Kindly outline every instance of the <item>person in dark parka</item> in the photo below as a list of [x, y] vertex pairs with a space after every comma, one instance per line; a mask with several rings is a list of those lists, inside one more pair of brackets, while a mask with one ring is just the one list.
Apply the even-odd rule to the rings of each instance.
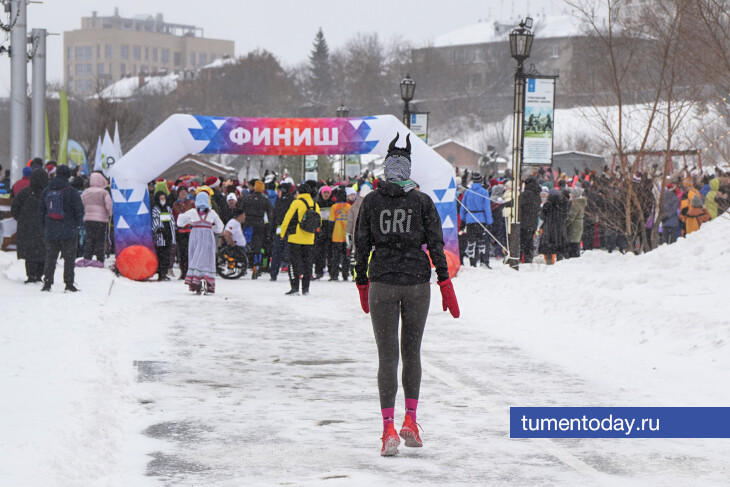
[[542, 189], [535, 178], [530, 177], [525, 182], [525, 187], [519, 198], [520, 232], [520, 241], [521, 253], [525, 263], [532, 263], [533, 253], [533, 238], [538, 226], [538, 219], [540, 212], [541, 202], [540, 193]]
[[48, 183], [48, 174], [43, 170], [37, 170], [32, 172], [29, 179], [31, 183], [19, 192], [14, 199], [10, 210], [17, 223], [17, 258], [25, 260], [26, 273], [27, 277], [26, 283], [41, 282], [43, 275], [46, 251], [43, 227], [39, 219], [38, 210], [42, 193]]
[[566, 220], [570, 203], [559, 191], [553, 190], [549, 195], [547, 200], [542, 209], [543, 229], [538, 250], [539, 254], [544, 254], [551, 264], [555, 262], [554, 256], [558, 259], [562, 259], [567, 249], [568, 239], [567, 241]]
[[[60, 252], [64, 260], [64, 280], [67, 291], [75, 292], [79, 290], [74, 285], [74, 278], [75, 260], [78, 242], [78, 228], [83, 225], [84, 207], [79, 192], [72, 188], [69, 182], [70, 170], [66, 165], [60, 165], [56, 171], [56, 175], [42, 193], [38, 207], [39, 219], [44, 228], [44, 233], [47, 251], [44, 271], [45, 281], [42, 291], [50, 291], [53, 284], [57, 258]], [[62, 198], [62, 218], [54, 219], [47, 209], [46, 203], [49, 195], [55, 191], [60, 191]]]

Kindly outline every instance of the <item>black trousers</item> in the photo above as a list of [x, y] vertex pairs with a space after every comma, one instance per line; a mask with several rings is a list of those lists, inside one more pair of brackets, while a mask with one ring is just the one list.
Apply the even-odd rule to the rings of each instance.
[[663, 226], [661, 235], [660, 244], [672, 244], [676, 242], [678, 233], [678, 227]]
[[576, 243], [568, 243], [566, 251], [566, 258], [576, 258], [580, 257], [580, 242]]
[[533, 258], [533, 239], [535, 231], [533, 228], [527, 229], [521, 227], [520, 232], [520, 241], [521, 253], [525, 263], [531, 263]]
[[252, 235], [250, 243], [249, 241], [249, 246], [252, 252], [252, 260], [251, 265], [255, 265], [260, 266], [262, 259], [262, 251], [265, 243], [268, 225], [264, 224], [257, 224], [252, 226]]
[[188, 250], [190, 233], [186, 232], [179, 232], [176, 234], [177, 250], [177, 257], [182, 276], [185, 276], [187, 274], [188, 266]]
[[466, 233], [467, 245], [465, 253], [470, 260], [471, 267], [476, 267], [477, 262], [482, 263], [489, 264], [489, 250], [487, 246], [488, 240], [487, 232], [485, 230], [479, 223], [470, 223], [466, 225]]
[[332, 271], [332, 244], [331, 240], [332, 236], [332, 229], [324, 225], [316, 235], [314, 249], [314, 259], [315, 275], [323, 275], [326, 268], [331, 275]]
[[290, 242], [289, 245], [290, 258], [291, 262], [289, 268], [289, 276], [292, 289], [299, 290], [300, 274], [302, 277], [302, 292], [309, 292], [312, 269], [312, 265], [313, 245], [308, 245], [294, 244]]
[[158, 272], [160, 276], [165, 276], [168, 272], [170, 264], [170, 257], [171, 245], [165, 246], [156, 246], [155, 249], [157, 254], [158, 260]]
[[75, 261], [78, 242], [76, 237], [66, 240], [46, 240], [46, 258], [44, 271], [45, 279], [47, 283], [53, 284], [57, 260], [60, 253], [64, 261], [64, 283], [69, 284], [73, 284], [75, 276]]
[[[407, 286], [400, 286], [374, 282], [369, 287], [369, 300], [371, 320], [379, 355], [378, 381], [381, 409], [394, 407], [398, 384], [398, 372], [399, 354], [403, 359], [402, 380], [405, 398], [418, 400], [422, 372], [420, 356], [420, 349], [430, 303], [430, 283]], [[401, 323], [399, 341], [399, 320]]]
[[29, 279], [39, 280], [43, 277], [45, 262], [41, 261], [30, 261], [26, 259], [25, 264], [26, 274]]
[[332, 256], [330, 277], [335, 277], [341, 272], [343, 279], [347, 279], [349, 275], [349, 259], [347, 255], [347, 246], [346, 242], [331, 242], [332, 249], [331, 254]]
[[106, 230], [108, 226], [107, 222], [86, 221], [84, 225], [86, 230], [86, 236], [84, 252], [84, 259], [91, 260], [93, 256], [96, 256], [97, 260], [104, 263], [105, 258], [105, 254], [104, 250], [106, 238]]
[[287, 241], [277, 236], [276, 235], [273, 242], [272, 259], [270, 265], [270, 275], [273, 277], [277, 277], [282, 263], [287, 264], [289, 261], [289, 245]]

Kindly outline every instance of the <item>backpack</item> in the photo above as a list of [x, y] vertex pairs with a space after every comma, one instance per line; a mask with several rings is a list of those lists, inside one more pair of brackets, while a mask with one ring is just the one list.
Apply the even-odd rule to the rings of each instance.
[[691, 203], [691, 207], [696, 208], [700, 208], [703, 206], [701, 197], [697, 195], [696, 195], [692, 198]]
[[47, 193], [45, 201], [48, 217], [53, 220], [60, 221], [64, 219], [65, 217], [63, 206], [63, 192], [66, 188], [58, 190], [52, 190]]
[[300, 228], [305, 232], [311, 233], [315, 233], [319, 228], [321, 224], [321, 218], [320, 214], [316, 210], [316, 205], [311, 207], [307, 205], [306, 201], [302, 200], [306, 204], [307, 209], [302, 217], [300, 221]]

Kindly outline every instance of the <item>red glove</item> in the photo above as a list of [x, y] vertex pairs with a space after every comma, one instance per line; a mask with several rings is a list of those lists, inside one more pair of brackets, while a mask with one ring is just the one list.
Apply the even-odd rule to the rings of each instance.
[[453, 286], [450, 279], [447, 279], [438, 283], [440, 287], [442, 298], [443, 311], [449, 310], [451, 314], [454, 318], [459, 318], [460, 312], [456, 296], [454, 290]]
[[[365, 284], [357, 284], [357, 286], [359, 293], [361, 306], [364, 312], [367, 314], [369, 313], [369, 304], [368, 300], [369, 292], [369, 281]], [[453, 289], [452, 292], [453, 294]]]

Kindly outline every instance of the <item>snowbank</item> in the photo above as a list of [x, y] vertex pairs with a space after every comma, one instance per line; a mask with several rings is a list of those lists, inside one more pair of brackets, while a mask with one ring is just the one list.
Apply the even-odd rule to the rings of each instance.
[[[605, 440], [528, 441], [509, 439], [509, 406], [721, 406], [730, 403], [727, 384], [729, 322], [724, 304], [729, 260], [730, 222], [722, 216], [685, 239], [642, 256], [595, 251], [553, 266], [525, 265], [517, 272], [493, 262], [494, 270], [464, 268], [454, 282], [463, 317], [456, 321], [443, 311], [435, 285], [423, 348], [424, 373], [419, 410], [426, 446], [421, 450], [401, 448], [401, 458], [383, 460], [378, 456], [380, 419], [375, 378], [378, 363], [368, 316], [361, 313], [352, 283], [314, 281], [309, 298], [283, 296], [288, 287], [283, 274], [278, 282], [261, 280], [218, 281], [215, 296], [191, 297], [179, 281], [138, 283], [116, 277], [106, 269], [77, 269], [78, 294], [63, 294], [58, 284], [50, 294], [41, 294], [38, 286], [24, 285], [24, 267], [12, 254], [0, 253], [0, 290], [3, 320], [0, 330], [0, 483], [4, 485], [142, 485], [161, 482], [178, 485], [320, 485], [323, 480], [350, 485], [370, 485], [417, 474], [419, 485], [614, 485], [725, 484], [730, 442], [723, 440]], [[401, 416], [402, 392], [398, 394], [396, 413]]]

